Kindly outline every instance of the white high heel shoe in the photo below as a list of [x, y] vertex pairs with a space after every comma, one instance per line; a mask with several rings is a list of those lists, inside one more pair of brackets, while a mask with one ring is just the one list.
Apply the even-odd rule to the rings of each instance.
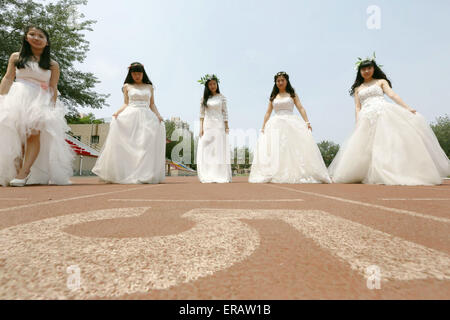
[[18, 179], [16, 178], [10, 181], [9, 185], [12, 187], [24, 187], [26, 184], [31, 174], [31, 173], [24, 179]]

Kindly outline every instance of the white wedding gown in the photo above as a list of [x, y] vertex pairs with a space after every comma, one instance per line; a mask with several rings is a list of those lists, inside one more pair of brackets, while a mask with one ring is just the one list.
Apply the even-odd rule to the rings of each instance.
[[15, 163], [23, 159], [22, 148], [26, 146], [27, 137], [36, 132], [40, 132], [40, 150], [37, 158], [33, 164], [27, 184], [43, 184], [68, 185], [73, 174], [72, 164], [74, 157], [74, 153], [65, 139], [65, 133], [70, 131], [65, 119], [65, 107], [58, 99], [55, 106], [52, 101], [53, 93], [48, 88], [51, 75], [51, 71], [40, 68], [37, 62], [28, 62], [24, 69], [16, 69], [16, 78], [7, 95], [0, 96], [0, 184], [6, 187], [17, 174]]
[[92, 171], [106, 182], [122, 184], [156, 184], [162, 182], [165, 177], [166, 132], [164, 122], [160, 122], [156, 115], [150, 108], [151, 88], [147, 86], [140, 87], [132, 85], [128, 85], [129, 105], [118, 115], [117, 120], [113, 117], [107, 139], [95, 166]]
[[289, 97], [274, 98], [273, 107], [275, 114], [267, 121], [264, 132], [259, 136], [254, 154], [249, 181], [251, 183], [289, 183], [293, 184], [302, 183], [330, 183], [331, 181], [326, 167], [321, 154], [312, 134], [304, 120], [299, 116], [293, 113], [295, 104], [293, 98]]
[[375, 84], [358, 91], [362, 107], [354, 131], [348, 140], [342, 146], [329, 168], [333, 181], [337, 183], [357, 183], [395, 185], [436, 185], [441, 184], [443, 178], [450, 175], [450, 163], [432, 130], [422, 115], [418, 113], [414, 114], [398, 105], [385, 100], [383, 89], [379, 85]]
[[205, 183], [229, 183], [232, 181], [230, 148], [228, 134], [226, 134], [224, 121], [228, 121], [228, 113], [226, 99], [222, 94], [218, 94], [209, 98], [207, 104], [206, 108], [201, 100], [200, 113], [200, 118], [204, 118], [203, 128], [205, 134], [199, 138], [197, 150], [197, 172], [200, 182]]

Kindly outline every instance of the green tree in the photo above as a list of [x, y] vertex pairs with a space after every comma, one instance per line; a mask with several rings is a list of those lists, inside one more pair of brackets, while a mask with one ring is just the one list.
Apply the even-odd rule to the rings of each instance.
[[175, 124], [174, 122], [169, 120], [165, 120], [166, 135], [166, 139], [169, 141], [166, 145], [166, 158], [171, 160], [171, 155], [173, 148], [180, 142], [178, 141], [171, 141], [171, 139], [172, 135], [176, 128]]
[[67, 106], [72, 115], [76, 113], [76, 107], [101, 108], [106, 105], [106, 99], [108, 95], [98, 93], [93, 90], [95, 86], [99, 82], [93, 73], [78, 71], [73, 64], [83, 62], [89, 49], [89, 43], [85, 38], [85, 31], [92, 31], [92, 26], [96, 21], [87, 19], [78, 11], [78, 7], [86, 4], [88, 0], [61, 0], [45, 3], [29, 0], [0, 0], [0, 76], [5, 74], [9, 58], [12, 53], [20, 50], [22, 36], [24, 28], [31, 23], [44, 28], [49, 32], [53, 59], [60, 63], [61, 75], [58, 87], [61, 94], [60, 98]]
[[321, 141], [318, 145], [318, 146], [323, 158], [326, 165], [328, 167], [331, 163], [339, 150], [339, 145], [331, 141]]
[[437, 121], [431, 125], [432, 129], [434, 132], [442, 148], [448, 157], [450, 158], [450, 119], [449, 115], [445, 114], [447, 115], [439, 117], [435, 120]]
[[104, 119], [96, 119], [94, 114], [90, 113], [81, 117], [81, 115], [77, 113], [73, 113], [66, 116], [66, 117], [68, 124], [100, 124], [105, 123]]

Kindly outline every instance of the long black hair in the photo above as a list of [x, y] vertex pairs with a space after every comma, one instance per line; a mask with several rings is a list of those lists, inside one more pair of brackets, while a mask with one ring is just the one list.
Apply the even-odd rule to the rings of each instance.
[[144, 65], [138, 62], [134, 62], [129, 66], [129, 70], [128, 73], [124, 82], [124, 84], [134, 84], [135, 82], [133, 78], [131, 73], [134, 72], [141, 72], [143, 73], [143, 77], [142, 81], [143, 83], [153, 85], [153, 84], [150, 80], [145, 70]]
[[46, 70], [49, 70], [51, 65], [50, 48], [50, 40], [48, 32], [42, 28], [34, 25], [30, 25], [25, 28], [24, 33], [22, 40], [22, 45], [20, 51], [19, 57], [15, 64], [18, 69], [23, 69], [29, 61], [33, 54], [31, 46], [27, 40], [27, 36], [31, 28], [33, 28], [43, 32], [47, 39], [47, 45], [44, 49], [40, 57], [39, 63], [39, 67]]
[[286, 80], [287, 81], [286, 92], [288, 92], [292, 98], [295, 98], [296, 97], [296, 93], [294, 88], [292, 86], [289, 79], [289, 75], [285, 72], [278, 72], [274, 77], [274, 81], [275, 83], [272, 92], [270, 96], [270, 101], [272, 101], [275, 99], [279, 92], [279, 88], [277, 87], [276, 82], [279, 77], [284, 77]]
[[376, 61], [372, 60], [365, 60], [359, 65], [356, 77], [356, 79], [349, 92], [352, 97], [355, 93], [356, 88], [360, 86], [363, 82], [364, 84], [364, 79], [361, 74], [361, 69], [365, 67], [368, 67], [373, 66], [374, 68], [374, 73], [372, 77], [375, 79], [384, 79], [388, 82], [390, 87], [392, 88], [392, 84], [390, 80], [388, 79], [386, 75], [377, 64]]
[[208, 85], [210, 81], [216, 81], [217, 85], [217, 88], [216, 93], [219, 94], [220, 94], [219, 82], [214, 78], [211, 79], [205, 82], [205, 85], [203, 97], [203, 104], [206, 108], [207, 107], [207, 103], [209, 99], [212, 95], [212, 93], [209, 88]]

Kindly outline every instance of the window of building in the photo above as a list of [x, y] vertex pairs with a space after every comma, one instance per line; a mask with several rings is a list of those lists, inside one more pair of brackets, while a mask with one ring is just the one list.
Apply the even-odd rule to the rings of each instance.
[[91, 144], [98, 144], [99, 142], [99, 136], [97, 135], [93, 136], [91, 136]]

